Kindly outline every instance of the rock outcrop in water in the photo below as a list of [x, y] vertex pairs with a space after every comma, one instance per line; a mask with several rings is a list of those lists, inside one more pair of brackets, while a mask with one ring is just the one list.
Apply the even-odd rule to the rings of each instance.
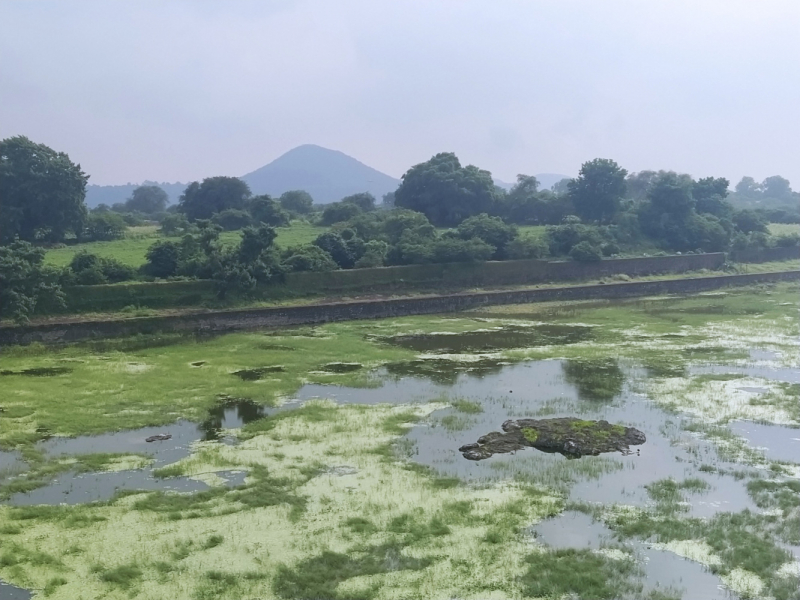
[[625, 453], [630, 452], [630, 446], [643, 444], [646, 440], [644, 433], [632, 427], [611, 424], [606, 421], [590, 421], [569, 417], [568, 418], [507, 420], [502, 426], [503, 432], [492, 432], [479, 438], [477, 442], [462, 446], [459, 450], [469, 460], [483, 460], [495, 454], [512, 452], [528, 447], [532, 447], [547, 452], [557, 452], [573, 459], [585, 455], [597, 455], [601, 453], [619, 451]]

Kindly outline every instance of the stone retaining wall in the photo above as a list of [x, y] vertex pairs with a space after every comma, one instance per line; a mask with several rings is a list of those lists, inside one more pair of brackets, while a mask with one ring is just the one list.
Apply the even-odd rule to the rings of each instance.
[[612, 299], [673, 293], [694, 293], [730, 286], [740, 286], [758, 283], [800, 280], [800, 271], [781, 272], [620, 283], [571, 286], [505, 291], [493, 291], [392, 299], [367, 300], [285, 307], [215, 311], [172, 316], [56, 323], [25, 326], [0, 326], [0, 346], [37, 342], [46, 343], [67, 343], [85, 340], [162, 332], [204, 332], [213, 333], [348, 320], [382, 318], [422, 314], [450, 313], [483, 306], [550, 301], [561, 301], [591, 299]]

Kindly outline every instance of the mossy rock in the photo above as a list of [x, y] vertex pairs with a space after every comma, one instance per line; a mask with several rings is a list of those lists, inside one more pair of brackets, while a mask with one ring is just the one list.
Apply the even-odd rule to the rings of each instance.
[[492, 432], [479, 438], [477, 442], [463, 446], [459, 449], [468, 460], [482, 460], [495, 454], [512, 452], [528, 447], [536, 448], [542, 451], [560, 453], [571, 458], [602, 453], [619, 451], [625, 453], [630, 452], [630, 446], [643, 444], [646, 440], [644, 433], [632, 427], [609, 423], [605, 420], [591, 421], [568, 417], [536, 420], [532, 419], [509, 420], [502, 424], [503, 432]]

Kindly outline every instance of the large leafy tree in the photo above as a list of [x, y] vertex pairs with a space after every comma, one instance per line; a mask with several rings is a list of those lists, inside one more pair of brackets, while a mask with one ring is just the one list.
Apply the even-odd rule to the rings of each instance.
[[395, 193], [395, 206], [409, 209], [424, 213], [435, 226], [456, 226], [465, 219], [481, 213], [493, 213], [498, 194], [490, 172], [471, 165], [463, 167], [454, 153], [439, 153], [426, 162], [416, 165], [403, 175], [403, 180]]
[[16, 136], [0, 141], [0, 242], [7, 243], [17, 237], [24, 240], [62, 241], [67, 234], [80, 234], [87, 214], [84, 200], [88, 176], [81, 170], [80, 165], [74, 164], [65, 153], [56, 151], [43, 144], [38, 144], [23, 136]]
[[161, 187], [152, 185], [137, 187], [133, 192], [131, 198], [126, 201], [125, 208], [130, 211], [135, 211], [147, 214], [153, 214], [165, 211], [169, 200], [167, 193]]
[[619, 210], [620, 202], [626, 193], [626, 170], [622, 168], [613, 160], [598, 158], [583, 164], [577, 178], [570, 181], [568, 185], [569, 194], [577, 215], [587, 221], [609, 222]]
[[16, 240], [8, 246], [0, 246], [0, 318], [13, 320], [23, 324], [41, 306], [64, 306], [64, 297], [58, 282], [58, 272], [43, 265], [45, 251], [25, 241]]
[[235, 177], [218, 176], [204, 179], [202, 183], [194, 182], [189, 184], [179, 200], [178, 210], [186, 215], [191, 222], [200, 219], [209, 219], [215, 214], [227, 209], [233, 209], [242, 210], [246, 208], [247, 201], [251, 195], [249, 187], [244, 181]]
[[282, 208], [287, 211], [297, 214], [309, 214], [313, 209], [313, 199], [309, 193], [303, 190], [290, 190], [282, 194], [279, 200]]

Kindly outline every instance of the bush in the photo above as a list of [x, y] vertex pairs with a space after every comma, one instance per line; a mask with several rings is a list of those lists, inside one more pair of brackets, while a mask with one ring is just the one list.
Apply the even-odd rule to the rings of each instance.
[[167, 213], [161, 221], [161, 226], [160, 230], [163, 235], [176, 235], [188, 232], [191, 226], [185, 215], [181, 213]]
[[733, 217], [733, 221], [737, 229], [746, 234], [753, 232], [757, 232], [768, 233], [768, 225], [764, 217], [756, 211], [750, 210], [742, 210], [735, 213]]
[[548, 254], [548, 245], [545, 239], [539, 237], [526, 236], [519, 237], [510, 242], [506, 247], [506, 252], [509, 259], [527, 259], [542, 258]]
[[108, 283], [115, 283], [130, 280], [135, 277], [135, 270], [131, 267], [122, 263], [115, 259], [100, 257], [94, 254], [83, 251], [76, 254], [71, 261], [69, 267], [69, 274], [66, 278], [68, 282], [80, 285], [98, 285]]
[[492, 258], [496, 260], [501, 260], [507, 257], [506, 245], [517, 237], [518, 231], [515, 226], [506, 224], [498, 217], [490, 217], [485, 212], [467, 219], [459, 224], [456, 231], [459, 237], [466, 240], [474, 238], [482, 240], [495, 248]]
[[232, 231], [241, 229], [251, 224], [251, 218], [249, 213], [243, 210], [235, 209], [226, 209], [212, 216], [212, 222], [218, 225], [225, 231]]
[[364, 251], [361, 257], [355, 263], [355, 268], [371, 268], [384, 266], [389, 247], [387, 243], [380, 240], [371, 240], [366, 242]]
[[250, 202], [249, 207], [250, 214], [255, 224], [262, 223], [275, 227], [287, 226], [290, 222], [290, 214], [282, 208], [281, 204], [267, 195], [254, 197]]
[[572, 216], [565, 218], [563, 225], [553, 226], [548, 226], [546, 230], [549, 243], [550, 253], [554, 255], [562, 255], [569, 254], [573, 247], [582, 242], [587, 242], [590, 246], [599, 247], [603, 242], [604, 235], [599, 227], [580, 223], [577, 217]]
[[620, 253], [620, 249], [618, 245], [614, 242], [610, 242], [603, 245], [601, 249], [603, 256], [612, 256]]
[[313, 211], [313, 199], [308, 192], [301, 190], [292, 190], [286, 192], [281, 195], [279, 201], [282, 208], [288, 212], [300, 215], [306, 215]]
[[602, 256], [600, 251], [598, 248], [587, 241], [581, 241], [572, 248], [569, 253], [569, 256], [574, 260], [582, 262], [593, 262], [602, 260]]
[[173, 276], [177, 273], [180, 259], [180, 248], [179, 244], [169, 241], [159, 241], [152, 245], [148, 250], [146, 256], [147, 262], [144, 268], [147, 273], [155, 277], [165, 278]]
[[302, 271], [324, 272], [334, 270], [338, 268], [337, 264], [331, 257], [331, 255], [317, 246], [311, 244], [309, 245], [288, 249], [282, 264], [287, 271], [293, 271], [297, 272]]
[[800, 246], [800, 234], [795, 233], [776, 236], [775, 239], [775, 245], [778, 247], [787, 247]]
[[4, 319], [9, 318], [18, 323], [27, 322], [32, 314], [41, 307], [64, 307], [64, 297], [60, 286], [57, 281], [57, 271], [43, 265], [45, 253], [43, 249], [35, 247], [27, 242], [16, 240], [9, 245], [0, 247], [0, 317]]
[[121, 215], [110, 211], [106, 212], [92, 213], [88, 216], [84, 233], [80, 238], [85, 241], [108, 241], [122, 238], [127, 228], [127, 224]]
[[326, 206], [322, 213], [321, 224], [329, 226], [341, 222], [350, 220], [362, 212], [361, 208], [357, 205], [349, 202], [336, 202]]
[[353, 268], [356, 262], [364, 254], [365, 248], [364, 242], [359, 238], [352, 235], [352, 230], [349, 230], [348, 239], [344, 239], [342, 235], [332, 232], [327, 232], [320, 235], [313, 243], [316, 246], [328, 253], [340, 268], [345, 269]]

